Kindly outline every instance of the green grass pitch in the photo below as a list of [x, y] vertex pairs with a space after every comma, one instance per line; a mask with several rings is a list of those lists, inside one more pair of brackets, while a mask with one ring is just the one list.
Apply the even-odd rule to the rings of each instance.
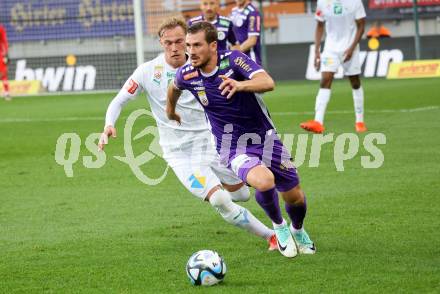
[[[379, 169], [366, 169], [361, 167], [361, 155], [369, 155], [362, 147], [354, 158], [345, 162], [345, 172], [337, 172], [333, 158], [334, 144], [323, 145], [319, 167], [308, 167], [308, 156], [299, 170], [303, 187], [308, 197], [307, 229], [318, 248], [317, 255], [286, 259], [277, 252], [267, 252], [265, 242], [225, 223], [208, 204], [199, 201], [184, 189], [172, 172], [158, 186], [147, 186], [136, 179], [128, 165], [117, 160], [113, 156], [123, 156], [123, 127], [126, 117], [135, 109], [148, 106], [143, 96], [125, 107], [118, 124], [118, 138], [106, 147], [107, 162], [101, 169], [86, 169], [82, 163], [83, 157], [92, 155], [83, 145], [88, 134], [102, 131], [105, 110], [114, 93], [104, 94], [29, 97], [0, 103], [0, 293], [293, 293], [352, 292], [361, 293], [394, 292], [413, 293], [438, 293], [440, 289], [440, 108], [440, 79], [428, 79], [393, 81], [371, 79], [363, 81], [366, 97], [366, 120], [369, 131], [386, 134], [386, 145], [378, 145], [384, 154], [385, 162]], [[302, 134], [298, 123], [311, 118], [318, 86], [317, 82], [278, 83], [275, 92], [266, 95], [265, 99], [280, 133]], [[228, 271], [224, 283], [211, 288], [195, 288], [188, 282], [184, 268], [189, 255], [200, 249], [217, 250], [226, 260]], [[326, 120], [327, 131], [339, 134], [354, 131], [354, 118], [351, 91], [347, 81], [337, 81], [334, 86]], [[82, 142], [78, 161], [73, 166], [74, 177], [68, 178], [54, 156], [57, 139], [61, 133], [77, 132]], [[161, 174], [166, 165], [162, 159], [156, 157], [141, 169], [151, 177]], [[244, 205], [268, 225], [270, 221], [252, 198]], [[149, 137], [134, 142], [137, 155], [144, 151]], [[135, 129], [140, 130], [149, 120], [145, 118], [136, 122]]]

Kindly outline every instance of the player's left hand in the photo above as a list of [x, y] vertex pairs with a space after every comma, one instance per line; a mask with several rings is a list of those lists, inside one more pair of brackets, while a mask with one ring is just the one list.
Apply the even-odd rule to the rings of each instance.
[[344, 52], [344, 61], [343, 61], [344, 63], [349, 61], [352, 57], [354, 51], [355, 50], [350, 48], [348, 49]]
[[3, 58], [3, 62], [4, 64], [8, 64], [9, 63], [9, 59], [7, 55], [6, 54]]
[[229, 78], [224, 75], [220, 75], [219, 77], [224, 81], [220, 84], [219, 89], [223, 91], [220, 93], [224, 96], [227, 94], [226, 98], [229, 99], [237, 92], [240, 91], [241, 87], [240, 89], [241, 83], [233, 79]]
[[167, 112], [167, 116], [169, 120], [173, 120], [177, 122], [180, 126], [181, 124], [181, 119], [180, 115], [174, 112], [170, 113], [172, 112], [168, 113]]

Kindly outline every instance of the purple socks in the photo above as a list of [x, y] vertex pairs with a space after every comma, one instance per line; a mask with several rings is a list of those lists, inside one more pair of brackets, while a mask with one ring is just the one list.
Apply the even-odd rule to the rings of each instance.
[[285, 203], [285, 208], [289, 216], [292, 221], [292, 224], [294, 228], [300, 230], [303, 226], [303, 222], [306, 214], [307, 208], [306, 199], [304, 195], [304, 203], [302, 204], [296, 205]]
[[284, 221], [283, 220], [280, 209], [279, 204], [278, 198], [278, 194], [275, 188], [275, 187], [271, 189], [263, 192], [256, 190], [256, 194], [255, 195], [257, 203], [261, 206], [267, 215], [272, 221], [273, 223], [280, 224]]

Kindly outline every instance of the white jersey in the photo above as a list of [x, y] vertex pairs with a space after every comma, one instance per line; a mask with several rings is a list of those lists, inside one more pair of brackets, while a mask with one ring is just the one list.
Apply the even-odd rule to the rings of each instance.
[[106, 116], [106, 126], [110, 125], [114, 126], [117, 119], [124, 104], [133, 99], [142, 91], [146, 92], [152, 113], [157, 124], [160, 138], [160, 144], [162, 147], [177, 146], [186, 142], [191, 141], [194, 136], [209, 129], [202, 107], [189, 91], [183, 91], [177, 103], [176, 111], [181, 117], [181, 125], [174, 121], [170, 121], [167, 117], [166, 112], [167, 89], [170, 82], [174, 80], [177, 70], [169, 65], [165, 60], [164, 54], [160, 54], [154, 59], [139, 66], [130, 77], [114, 99], [109, 105]]
[[355, 21], [366, 17], [365, 9], [361, 0], [318, 0], [315, 16], [316, 19], [321, 22], [325, 22], [326, 35], [324, 51], [339, 53], [343, 52], [351, 46], [355, 38], [357, 29]]

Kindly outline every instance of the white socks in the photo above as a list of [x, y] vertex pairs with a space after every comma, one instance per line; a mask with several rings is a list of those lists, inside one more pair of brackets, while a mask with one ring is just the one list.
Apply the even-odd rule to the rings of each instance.
[[364, 120], [364, 95], [363, 88], [361, 87], [358, 89], [353, 89], [352, 91], [354, 103], [354, 107], [356, 118], [356, 122], [363, 122]]
[[250, 198], [250, 191], [248, 187], [249, 186], [244, 185], [237, 190], [233, 192], [229, 192], [233, 201], [236, 202], [245, 202], [249, 200]]
[[330, 99], [331, 94], [331, 90], [329, 89], [320, 88], [316, 97], [315, 112], [315, 121], [319, 121], [322, 125], [324, 121], [324, 117], [327, 105]]
[[227, 222], [237, 227], [242, 228], [259, 236], [267, 240], [275, 233], [262, 223], [249, 211], [245, 208], [238, 205], [232, 202], [231, 197], [229, 193], [223, 190], [218, 190], [212, 194], [209, 200], [210, 204], [214, 207]]

